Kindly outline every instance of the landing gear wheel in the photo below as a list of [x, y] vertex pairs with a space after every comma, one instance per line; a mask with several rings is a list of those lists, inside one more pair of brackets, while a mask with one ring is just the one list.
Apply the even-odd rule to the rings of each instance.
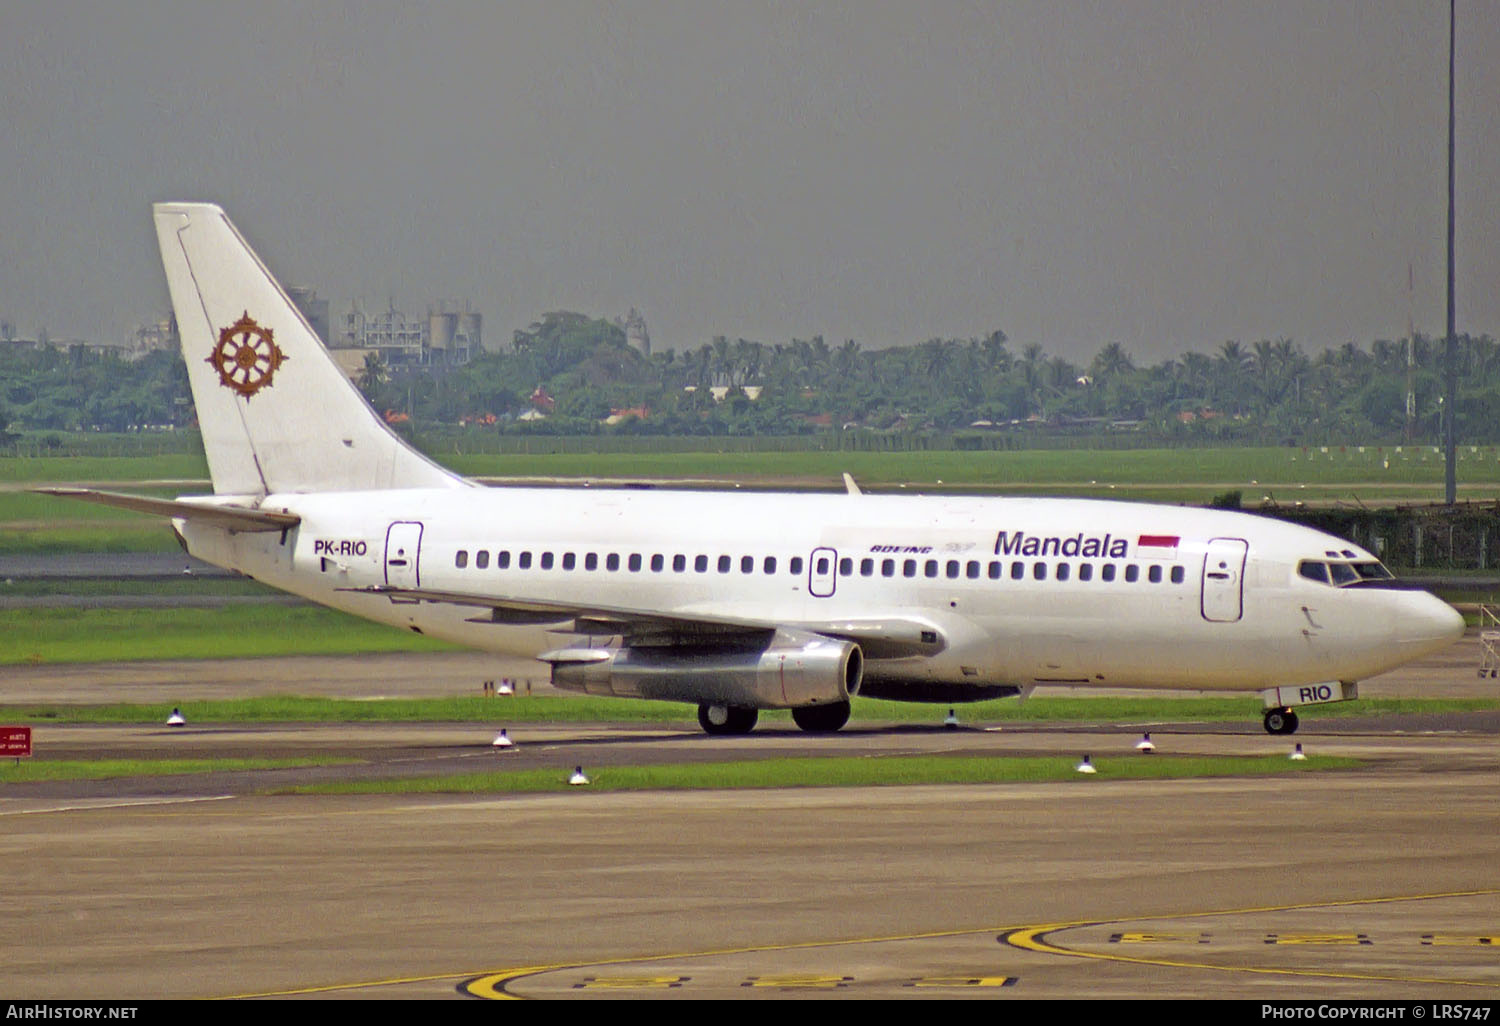
[[758, 719], [758, 711], [754, 708], [735, 707], [703, 704], [698, 706], [698, 719], [705, 732], [711, 735], [739, 735], [748, 734], [754, 727]]
[[1264, 727], [1268, 733], [1280, 735], [1288, 735], [1294, 733], [1299, 725], [1299, 719], [1295, 713], [1287, 709], [1273, 709], [1267, 711], [1264, 716]]
[[796, 708], [792, 709], [792, 717], [799, 728], [808, 733], [829, 733], [836, 732], [847, 723], [850, 715], [850, 704], [845, 701], [831, 704]]

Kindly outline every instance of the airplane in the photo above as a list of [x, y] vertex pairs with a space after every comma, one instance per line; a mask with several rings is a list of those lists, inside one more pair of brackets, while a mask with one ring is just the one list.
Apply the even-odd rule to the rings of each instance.
[[154, 220], [212, 480], [213, 494], [167, 500], [86, 489], [47, 489], [48, 493], [166, 516], [189, 554], [326, 606], [477, 649], [532, 656], [550, 665], [553, 685], [589, 694], [691, 702], [708, 734], [748, 734], [762, 709], [786, 709], [804, 732], [831, 733], [846, 725], [852, 695], [947, 704], [1028, 693], [1043, 685], [1260, 694], [1268, 733], [1293, 733], [1301, 706], [1355, 699], [1358, 681], [1442, 649], [1465, 631], [1461, 615], [1433, 595], [1394, 578], [1373, 554], [1332, 535], [1249, 513], [1091, 499], [865, 495], [846, 474], [843, 493], [800, 494], [589, 488], [490, 488], [454, 474], [403, 443], [341, 372], [299, 311], [220, 208], [203, 202], [155, 205]]

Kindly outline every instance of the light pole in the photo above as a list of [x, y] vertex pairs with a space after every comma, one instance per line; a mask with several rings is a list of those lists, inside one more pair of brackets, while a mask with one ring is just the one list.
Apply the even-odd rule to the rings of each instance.
[[1444, 438], [1445, 458], [1445, 501], [1450, 506], [1456, 503], [1456, 417], [1458, 410], [1456, 399], [1457, 373], [1457, 345], [1455, 333], [1454, 262], [1454, 196], [1455, 192], [1454, 149], [1454, 90], [1455, 0], [1450, 0], [1450, 33], [1448, 111], [1448, 170], [1446, 338], [1445, 351], [1446, 375], [1445, 432]]

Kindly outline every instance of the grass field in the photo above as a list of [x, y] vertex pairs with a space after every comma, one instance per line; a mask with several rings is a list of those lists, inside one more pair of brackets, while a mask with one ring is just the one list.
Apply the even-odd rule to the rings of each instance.
[[21, 608], [0, 610], [0, 665], [157, 659], [229, 658], [291, 655], [453, 651], [451, 645], [320, 607], [254, 603], [224, 608], [119, 609]]
[[[436, 459], [460, 473], [476, 476], [768, 479], [837, 487], [844, 471], [873, 486], [934, 483], [977, 486], [1124, 484], [1165, 486], [1240, 485], [1328, 487], [1336, 485], [1407, 486], [1442, 489], [1442, 455], [1432, 447], [1329, 446], [1325, 447], [1238, 447], [1181, 449], [874, 452], [707, 452], [452, 455], [435, 454]], [[0, 481], [16, 485], [51, 483], [207, 480], [207, 468], [202, 456], [168, 455], [147, 457], [11, 457], [0, 459]], [[1464, 446], [1459, 451], [1459, 482], [1476, 486], [1500, 486], [1500, 448]]]
[[[490, 724], [631, 722], [683, 725], [696, 730], [695, 708], [690, 704], [574, 695], [540, 695], [497, 698], [468, 695], [444, 698], [351, 700], [288, 696], [176, 703], [190, 724], [239, 723], [449, 722]], [[1147, 725], [1165, 722], [1259, 722], [1262, 709], [1257, 696], [1163, 698], [1071, 697], [994, 700], [957, 706], [960, 722], [969, 725], [1015, 722], [1067, 722]], [[158, 724], [164, 722], [173, 704], [84, 704], [0, 705], [0, 720], [20, 724]], [[1436, 714], [1500, 708], [1500, 699], [1364, 699], [1308, 709], [1301, 714], [1307, 719], [1378, 714]], [[852, 723], [941, 723], [948, 707], [941, 704], [906, 703], [857, 698], [853, 702]], [[791, 715], [784, 711], [761, 711], [762, 723], [789, 723]]]
[[[1094, 760], [1095, 775], [1078, 774], [1075, 759], [1048, 757], [940, 757], [896, 756], [879, 758], [816, 757], [679, 765], [621, 766], [588, 771], [590, 791], [674, 790], [691, 789], [887, 786], [934, 784], [1036, 783], [1074, 780], [1082, 787], [1101, 780], [1164, 779], [1215, 776], [1242, 776], [1359, 768], [1357, 760], [1329, 757], [1293, 762], [1282, 756], [1246, 757], [1189, 757], [1129, 756]], [[457, 775], [370, 781], [346, 781], [289, 788], [287, 793], [306, 794], [521, 793], [570, 791], [566, 773], [553, 770], [479, 772]]]
[[148, 759], [49, 760], [32, 758], [21, 760], [0, 760], [0, 784], [48, 781], [95, 780], [143, 776], [149, 776], [345, 765], [352, 760], [331, 757], [312, 758], [256, 759]]
[[[465, 455], [448, 457], [447, 463], [462, 474], [491, 478], [604, 478], [740, 482], [750, 487], [839, 488], [845, 471], [868, 490], [973, 492], [987, 494], [1054, 494], [1203, 504], [1222, 492], [1240, 490], [1247, 506], [1270, 498], [1283, 504], [1299, 501], [1381, 504], [1396, 501], [1439, 501], [1442, 495], [1442, 458], [1430, 447], [1333, 446], [1325, 448], [1237, 448], [1103, 451], [1035, 450], [1008, 452], [728, 452]], [[167, 527], [158, 519], [78, 502], [28, 494], [23, 489], [44, 484], [87, 483], [163, 496], [209, 491], [203, 458], [171, 455], [148, 457], [16, 457], [0, 459], [0, 554], [103, 551], [169, 551], [176, 545]], [[1464, 447], [1459, 453], [1460, 498], [1500, 498], [1500, 448]]]

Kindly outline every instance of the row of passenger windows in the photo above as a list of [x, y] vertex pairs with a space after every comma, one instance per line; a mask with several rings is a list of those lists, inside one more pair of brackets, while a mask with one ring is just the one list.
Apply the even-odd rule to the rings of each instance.
[[[860, 577], [884, 577], [970, 579], [1045, 579], [1090, 581], [1096, 579], [1095, 563], [1010, 562], [969, 560], [863, 559], [858, 560], [857, 570]], [[536, 565], [540, 570], [574, 570], [597, 571], [601, 565], [608, 572], [620, 571], [622, 563], [629, 572], [641, 572], [648, 563], [643, 554], [633, 553], [623, 558], [619, 553], [582, 555], [567, 552], [556, 558], [550, 550], [537, 554]], [[715, 559], [703, 554], [692, 557], [692, 572], [708, 573], [711, 565], [719, 574], [729, 574], [737, 568], [742, 575], [756, 573], [757, 557], [720, 555]], [[1122, 564], [1104, 563], [1097, 566], [1097, 578], [1108, 583], [1120, 578], [1132, 584], [1142, 578], [1142, 567], [1133, 563]], [[506, 550], [496, 550], [492, 564], [498, 569], [532, 569], [533, 552]], [[1146, 566], [1144, 578], [1151, 583], [1160, 583], [1167, 579], [1176, 585], [1185, 582], [1184, 566], [1153, 563]], [[824, 578], [832, 572], [832, 556], [815, 556], [811, 572]], [[856, 561], [850, 557], [842, 557], [837, 564], [838, 576], [851, 577], [856, 573]], [[688, 572], [689, 556], [678, 554], [669, 557], [672, 573]], [[800, 577], [806, 565], [802, 556], [788, 558], [785, 573]], [[649, 571], [660, 573], [667, 569], [668, 557], [660, 553], [649, 556]], [[765, 556], [758, 563], [763, 575], [777, 574], [779, 564], [777, 557]], [[475, 551], [472, 565], [477, 569], [488, 569], [492, 563], [489, 550]], [[470, 552], [462, 549], [456, 552], [455, 566], [462, 570], [470, 566]]]

